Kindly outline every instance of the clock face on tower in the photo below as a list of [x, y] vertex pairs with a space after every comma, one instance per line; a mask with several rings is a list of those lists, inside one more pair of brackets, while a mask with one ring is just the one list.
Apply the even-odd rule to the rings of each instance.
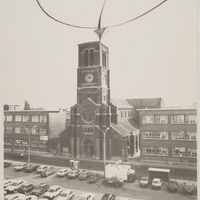
[[95, 119], [95, 113], [93, 109], [89, 107], [87, 107], [83, 109], [81, 113], [81, 118], [84, 123], [89, 124], [93, 123]]
[[85, 74], [85, 81], [88, 83], [92, 82], [94, 78], [94, 75], [92, 73], [89, 73]]

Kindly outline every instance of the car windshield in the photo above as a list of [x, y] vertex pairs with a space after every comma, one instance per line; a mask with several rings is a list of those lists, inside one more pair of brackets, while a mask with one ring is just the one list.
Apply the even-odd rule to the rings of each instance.
[[158, 180], [154, 180], [153, 183], [157, 183], [156, 184], [161, 182]]
[[142, 177], [142, 180], [147, 181], [148, 179], [148, 177]]
[[15, 186], [19, 184], [15, 182], [16, 183], [12, 183], [11, 186]]
[[55, 192], [55, 190], [54, 189], [50, 189], [49, 192]]
[[192, 187], [193, 186], [192, 183], [185, 183], [185, 186], [188, 187]]
[[61, 193], [60, 196], [65, 197], [69, 196], [68, 195], [67, 193]]
[[174, 181], [169, 181], [169, 184], [171, 185], [175, 185], [178, 184]]

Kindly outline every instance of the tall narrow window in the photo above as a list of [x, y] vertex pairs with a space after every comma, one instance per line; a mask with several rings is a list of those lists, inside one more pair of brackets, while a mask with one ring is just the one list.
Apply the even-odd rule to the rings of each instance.
[[189, 124], [196, 124], [197, 122], [197, 115], [185, 115], [186, 123]]
[[17, 122], [21, 122], [22, 118], [21, 115], [15, 115], [15, 121]]
[[22, 121], [25, 122], [29, 122], [30, 120], [30, 116], [28, 115], [23, 115], [22, 117]]
[[16, 127], [15, 126], [14, 131], [16, 134], [20, 134], [21, 132], [21, 127]]
[[88, 61], [89, 54], [87, 48], [85, 51], [84, 61], [84, 65], [87, 66], [89, 65], [89, 59]]
[[45, 115], [41, 115], [40, 118], [40, 122], [47, 122], [47, 116]]
[[11, 115], [6, 115], [6, 120], [7, 122], [11, 122], [13, 120], [13, 116]]
[[153, 115], [150, 115], [146, 116], [142, 116], [142, 123], [145, 124], [153, 124], [154, 122], [154, 116]]
[[107, 65], [106, 60], [106, 52], [104, 51], [102, 51], [102, 63], [103, 67], [106, 67], [106, 63]]
[[174, 124], [184, 124], [184, 115], [175, 115], [171, 116], [171, 123]]
[[90, 49], [90, 66], [93, 66], [94, 64], [94, 50], [92, 49]]

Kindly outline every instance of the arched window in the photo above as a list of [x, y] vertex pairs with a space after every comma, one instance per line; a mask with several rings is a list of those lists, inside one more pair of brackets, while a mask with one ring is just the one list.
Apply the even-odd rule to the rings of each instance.
[[92, 49], [90, 49], [90, 66], [93, 66], [94, 64], [94, 50]]
[[89, 59], [89, 54], [87, 49], [85, 50], [84, 59], [84, 66], [88, 66], [89, 65], [89, 61], [88, 57]]

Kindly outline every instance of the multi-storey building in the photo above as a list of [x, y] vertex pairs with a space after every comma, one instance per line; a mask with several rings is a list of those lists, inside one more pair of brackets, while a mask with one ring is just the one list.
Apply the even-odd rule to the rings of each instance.
[[61, 131], [65, 129], [65, 120], [66, 116], [59, 111], [37, 110], [4, 110], [4, 147], [9, 148], [13, 150], [18, 149], [26, 150], [29, 145], [29, 139], [32, 143], [30, 145], [32, 150], [47, 150], [47, 143], [49, 139], [58, 135]]
[[172, 163], [196, 163], [197, 159], [197, 142], [196, 138], [197, 134], [197, 110], [189, 108], [161, 108], [157, 109], [138, 109], [140, 125], [140, 138], [141, 156], [141, 160], [148, 161], [156, 161]]

